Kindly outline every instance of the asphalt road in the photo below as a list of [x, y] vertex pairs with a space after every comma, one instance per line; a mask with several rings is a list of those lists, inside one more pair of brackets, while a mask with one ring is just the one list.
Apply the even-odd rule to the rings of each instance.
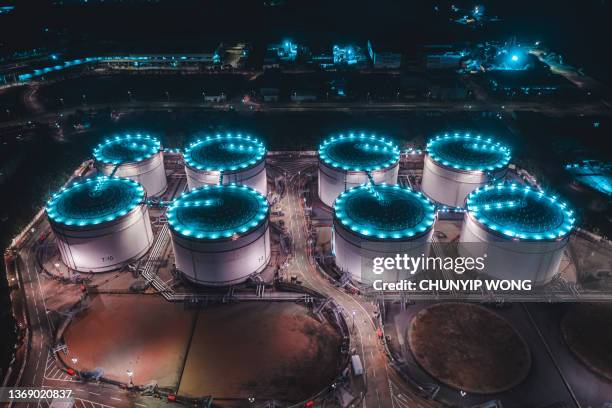
[[[333, 299], [343, 309], [346, 321], [352, 332], [352, 346], [360, 356], [365, 372], [367, 391], [362, 402], [363, 407], [396, 408], [429, 407], [438, 406], [434, 403], [420, 398], [404, 382], [389, 365], [383, 346], [376, 334], [376, 326], [372, 317], [375, 309], [371, 303], [347, 293], [336, 287], [321, 275], [317, 270], [313, 260], [310, 256], [307, 244], [308, 234], [304, 210], [299, 193], [302, 187], [302, 180], [299, 175], [295, 175], [296, 167], [295, 161], [287, 170], [288, 174], [293, 174], [287, 193], [281, 202], [286, 217], [288, 230], [293, 238], [294, 248], [293, 256], [289, 267], [292, 272], [297, 272], [300, 276], [303, 284]], [[308, 164], [304, 160], [304, 169]]]

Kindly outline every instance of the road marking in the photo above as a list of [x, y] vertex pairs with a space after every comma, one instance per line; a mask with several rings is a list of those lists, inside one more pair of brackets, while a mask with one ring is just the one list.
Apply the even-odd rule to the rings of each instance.
[[116, 397], [111, 396], [110, 399], [112, 399], [118, 401], [122, 401], [122, 400]]

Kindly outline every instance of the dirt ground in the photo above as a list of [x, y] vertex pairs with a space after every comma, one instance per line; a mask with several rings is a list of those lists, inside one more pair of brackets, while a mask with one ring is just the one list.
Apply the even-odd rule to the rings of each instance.
[[105, 377], [124, 382], [128, 382], [127, 371], [132, 370], [134, 384], [145, 384], [155, 381], [159, 386], [175, 388], [179, 382], [182, 365], [188, 345], [190, 335], [197, 311], [185, 310], [181, 304], [172, 304], [157, 296], [137, 295], [99, 295], [93, 299], [90, 308], [77, 316], [64, 333], [64, 337], [70, 353], [64, 357], [68, 365], [73, 365], [71, 361], [73, 357], [78, 358], [77, 369], [86, 370], [102, 369]]
[[414, 318], [408, 331], [409, 344], [415, 358], [421, 367], [435, 378], [451, 387], [468, 392], [486, 394], [501, 392], [512, 388], [521, 382], [529, 372], [531, 364], [531, 356], [527, 344], [505, 319], [493, 312], [481, 306], [462, 303], [440, 303], [428, 307], [420, 311]]
[[612, 381], [612, 304], [597, 304], [577, 303], [572, 305], [562, 320], [561, 327], [564, 339], [570, 349], [588, 368]]
[[305, 307], [290, 302], [249, 302], [205, 307], [201, 309], [185, 309], [182, 304], [166, 302], [162, 297], [147, 295], [98, 295], [93, 300], [89, 308], [77, 316], [65, 331], [64, 337], [70, 353], [62, 357], [69, 366], [73, 357], [78, 358], [77, 369], [87, 371], [102, 369], [104, 377], [127, 382], [127, 370], [133, 371], [133, 383], [140, 385], [155, 381], [161, 387], [178, 389], [180, 395], [197, 396], [212, 395], [216, 398], [241, 398], [272, 399], [296, 402], [308, 398], [328, 385], [339, 373], [341, 337], [329, 323], [321, 323], [309, 315]]
[[257, 302], [226, 305], [202, 309], [193, 337], [179, 393], [190, 396], [211, 394], [219, 398], [247, 398], [252, 396], [258, 399], [272, 399], [295, 402], [305, 399], [328, 385], [338, 373], [339, 350], [341, 339], [335, 329], [327, 323], [322, 324], [308, 315], [305, 307], [291, 303], [267, 303]]

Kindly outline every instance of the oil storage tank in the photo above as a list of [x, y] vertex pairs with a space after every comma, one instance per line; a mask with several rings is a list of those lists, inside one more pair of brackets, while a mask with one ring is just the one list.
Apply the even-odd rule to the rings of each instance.
[[504, 175], [511, 156], [510, 148], [493, 139], [467, 133], [448, 133], [434, 137], [428, 142], [421, 187], [422, 192], [435, 202], [452, 207], [464, 207], [466, 195], [477, 188], [495, 181]]
[[412, 257], [420, 257], [428, 254], [435, 220], [435, 207], [420, 193], [395, 185], [377, 185], [365, 184], [342, 193], [335, 201], [333, 209], [333, 249], [336, 265], [341, 271], [348, 272], [353, 279], [363, 283], [369, 283], [377, 278], [392, 281], [411, 277], [397, 271], [391, 270], [379, 275], [375, 272], [373, 262], [375, 258], [393, 258], [397, 255], [407, 254]]
[[266, 197], [246, 185], [203, 185], [181, 195], [169, 208], [167, 214], [171, 235], [176, 267], [189, 281], [209, 286], [225, 286], [244, 282], [250, 276], [263, 270], [269, 262], [271, 252], [268, 221], [269, 209]]
[[266, 149], [263, 143], [255, 137], [238, 133], [227, 133], [201, 137], [186, 148], [184, 152], [185, 167], [189, 189], [193, 189], [203, 185], [228, 184], [242, 184], [252, 187], [263, 195], [267, 195], [267, 180], [265, 163]]
[[104, 272], [120, 268], [145, 254], [151, 246], [153, 239], [144, 188], [135, 181], [125, 178], [115, 178], [101, 176], [74, 183], [53, 195], [46, 205], [46, 213], [57, 242], [62, 260], [69, 268], [82, 272]]
[[338, 196], [343, 192], [353, 187], [372, 181], [377, 184], [385, 183], [390, 184], [396, 184], [399, 170], [400, 150], [392, 141], [372, 134], [360, 133], [337, 134], [328, 138], [319, 147], [318, 194], [324, 204], [331, 207]]
[[516, 184], [504, 183], [479, 188], [469, 195], [466, 202], [467, 207], [461, 232], [459, 251], [463, 256], [486, 257], [485, 268], [480, 273], [498, 279], [529, 280], [536, 284], [548, 283], [558, 271], [563, 252], [575, 223], [575, 214], [567, 205], [554, 196], [546, 195], [543, 191]]
[[157, 138], [147, 134], [136, 133], [130, 134], [118, 135], [107, 139], [96, 147], [93, 152], [97, 168], [105, 175], [129, 178], [141, 184], [145, 189], [149, 197], [159, 196], [167, 189], [167, 182], [161, 144]]

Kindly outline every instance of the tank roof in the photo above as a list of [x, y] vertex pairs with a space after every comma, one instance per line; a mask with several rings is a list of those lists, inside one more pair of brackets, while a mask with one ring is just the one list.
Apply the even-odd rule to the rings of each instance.
[[103, 163], [119, 165], [119, 164], [142, 161], [158, 153], [161, 149], [160, 141], [156, 138], [148, 134], [134, 133], [136, 134], [129, 134], [119, 135], [106, 139], [96, 147], [94, 149], [93, 153], [96, 160]]
[[171, 205], [167, 213], [168, 221], [172, 230], [184, 236], [205, 240], [228, 239], [242, 234], [246, 234], [261, 225], [266, 219], [268, 211], [267, 199], [261, 194], [249, 187], [242, 185], [231, 184], [229, 185], [206, 185], [183, 194]]
[[54, 222], [70, 226], [80, 226], [95, 225], [110, 221], [125, 215], [144, 201], [145, 195], [143, 187], [135, 181], [125, 178], [120, 178], [101, 176], [74, 183], [53, 195], [47, 204], [46, 211], [49, 218]]
[[511, 152], [509, 148], [491, 138], [486, 138], [480, 135], [472, 135], [469, 133], [447, 133], [435, 137], [428, 142], [427, 147], [428, 153], [433, 160], [442, 165], [461, 170], [474, 171], [490, 171], [500, 169], [504, 167], [508, 164], [511, 157]]
[[466, 202], [468, 211], [480, 224], [509, 238], [524, 240], [552, 240], [564, 237], [570, 233], [574, 227], [575, 217], [573, 210], [555, 196], [546, 195], [543, 191], [520, 185], [507, 183], [482, 187], [469, 194]]
[[371, 134], [359, 133], [354, 133], [350, 133], [335, 135], [325, 140], [319, 147], [319, 156], [322, 161], [331, 166], [351, 171], [371, 171], [380, 169], [391, 166], [400, 160], [400, 150], [391, 140]]
[[248, 135], [227, 133], [225, 134], [217, 134], [213, 136], [209, 135], [199, 139], [186, 148], [184, 154], [185, 163], [190, 166], [198, 170], [215, 171], [232, 171], [250, 167], [254, 165], [264, 158], [266, 151], [264, 144], [258, 139]]
[[435, 219], [435, 207], [422, 194], [396, 185], [376, 185], [366, 184], [351, 189], [341, 194], [334, 203], [334, 214], [338, 221], [354, 232], [365, 237], [381, 239], [405, 239], [420, 235], [431, 228]]

